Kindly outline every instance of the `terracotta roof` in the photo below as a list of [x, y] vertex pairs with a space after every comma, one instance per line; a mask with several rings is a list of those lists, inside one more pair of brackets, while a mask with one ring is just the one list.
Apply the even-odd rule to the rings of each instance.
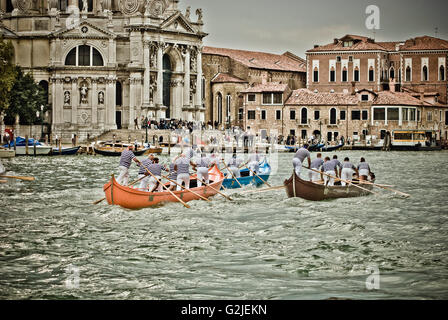
[[342, 93], [316, 92], [306, 89], [298, 89], [293, 91], [290, 97], [286, 102], [285, 105], [355, 105], [359, 103], [358, 98], [354, 95]]
[[262, 84], [258, 84], [243, 91], [241, 92], [244, 93], [252, 93], [273, 92], [285, 92], [288, 87], [288, 85], [275, 82], [269, 82], [271, 83]]
[[218, 73], [211, 81], [211, 82], [216, 83], [246, 83], [248, 82], [244, 80], [237, 77], [232, 76], [226, 73]]
[[404, 51], [419, 50], [448, 50], [448, 41], [441, 39], [428, 36], [423, 36], [407, 40], [403, 46], [401, 46], [400, 50]]
[[[396, 51], [396, 46], [399, 45], [399, 51], [426, 50], [448, 50], [448, 41], [441, 39], [428, 36], [417, 37], [404, 41], [377, 42], [372, 39], [366, 37], [354, 35], [347, 35], [339, 39], [337, 39], [332, 43], [316, 47], [307, 51], [308, 52], [337, 51], [362, 51], [373, 50], [392, 51]], [[351, 40], [354, 42], [352, 46], [348, 47], [343, 46], [344, 41], [349, 41]]]
[[[412, 96], [411, 94], [403, 92], [379, 91], [381, 92], [377, 92], [377, 96], [374, 100], [373, 105], [400, 105], [421, 106], [426, 105], [425, 102]], [[431, 105], [433, 104], [428, 104]]]
[[269, 53], [250, 51], [232, 49], [209, 47], [203, 47], [203, 54], [219, 55], [228, 57], [237, 61], [250, 68], [280, 71], [306, 72], [306, 64], [305, 60], [299, 58], [300, 60], [294, 58], [288, 53], [281, 55]]

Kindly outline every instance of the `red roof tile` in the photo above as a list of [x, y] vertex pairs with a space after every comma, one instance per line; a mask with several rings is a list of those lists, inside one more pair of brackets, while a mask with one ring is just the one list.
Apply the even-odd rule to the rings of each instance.
[[359, 103], [358, 99], [355, 95], [340, 93], [318, 92], [317, 93], [307, 89], [298, 89], [293, 91], [290, 97], [286, 102], [285, 105], [355, 105]]
[[423, 36], [407, 40], [404, 45], [399, 49], [403, 51], [424, 50], [448, 50], [448, 41], [441, 39], [428, 36]]
[[403, 92], [379, 91], [381, 92], [377, 92], [377, 95], [373, 103], [375, 105], [401, 105], [418, 106], [422, 106], [427, 104], [425, 102], [412, 96], [411, 94]]
[[247, 83], [247, 81], [244, 81], [244, 80], [230, 75], [226, 73], [218, 73], [211, 81], [211, 82], [216, 83]]
[[232, 49], [209, 47], [203, 47], [203, 54], [219, 55], [228, 57], [237, 61], [250, 68], [280, 71], [301, 72], [306, 72], [306, 61], [297, 57], [297, 59], [292, 56], [288, 53], [281, 55], [269, 53], [250, 51]]
[[258, 84], [243, 91], [241, 92], [244, 93], [252, 93], [273, 92], [284, 92], [288, 89], [288, 85], [275, 82], [269, 82], [271, 83], [262, 84]]
[[[385, 48], [377, 43], [375, 43], [372, 39], [365, 37], [353, 35], [347, 35], [339, 39], [334, 39], [338, 42], [335, 41], [332, 43], [316, 47], [307, 51], [308, 52], [334, 51], [355, 51], [380, 50], [384, 52]], [[353, 45], [348, 47], [343, 47], [344, 41], [353, 40]]]

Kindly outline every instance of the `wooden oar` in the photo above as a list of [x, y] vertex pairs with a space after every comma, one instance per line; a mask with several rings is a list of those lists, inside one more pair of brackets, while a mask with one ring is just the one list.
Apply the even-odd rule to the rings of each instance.
[[7, 183], [7, 180], [0, 180], [0, 183]]
[[180, 187], [185, 190], [194, 194], [199, 197], [203, 200], [210, 202], [212, 201], [202, 196], [198, 193], [190, 189], [188, 189], [181, 184], [179, 184], [175, 181], [168, 178], [170, 177], [167, 176], [163, 176], [163, 178], [164, 178]]
[[209, 187], [213, 190], [217, 192], [219, 194], [231, 201], [234, 199], [232, 199], [228, 196], [223, 193], [220, 192], [220, 191], [213, 187], [209, 184], [208, 184], [203, 181], [202, 182], [203, 184]]
[[35, 179], [34, 177], [22, 176], [14, 176], [0, 175], [0, 178], [6, 178], [22, 180], [27, 181], [34, 181]]
[[270, 187], [272, 187], [271, 185], [261, 178], [258, 174], [253, 171], [246, 165], [245, 166], [246, 168], [256, 176], [264, 183]]
[[[163, 184], [162, 185], [161, 181], [145, 167], [143, 167], [160, 185], [161, 183], [163, 188], [164, 188], [180, 202], [187, 208], [190, 208], [190, 206], [183, 201], [167, 187]], [[142, 166], [142, 163], [138, 160], [136, 161]]]
[[362, 187], [356, 184], [355, 184], [351, 181], [346, 180], [342, 179], [336, 177], [325, 173], [305, 166], [302, 166], [305, 168], [318, 173], [322, 173], [324, 175], [339, 181], [342, 181], [346, 183], [361, 189], [365, 191], [369, 192], [373, 194], [377, 195], [379, 194], [368, 189]]
[[241, 188], [243, 187], [241, 183], [239, 181], [235, 176], [233, 173], [228, 167], [222, 159], [222, 162], [227, 170], [228, 170], [231, 175], [232, 175], [233, 179], [235, 179]]
[[[145, 178], [147, 176], [144, 176], [134, 181], [127, 185], [130, 186], [131, 186]], [[101, 199], [94, 202], [93, 201], [93, 205], [94, 203], [95, 205], [100, 203], [101, 202], [107, 198], [105, 197]]]
[[240, 194], [252, 193], [265, 192], [267, 191], [278, 190], [286, 187], [283, 185], [280, 186], [276, 186], [268, 188], [259, 189], [255, 190], [251, 190], [245, 191], [240, 192]]
[[412, 195], [393, 189], [388, 187], [384, 185], [377, 184], [367, 181], [361, 180], [360, 183], [363, 184], [367, 184], [371, 185], [388, 190], [392, 192], [394, 192], [402, 195], [406, 197], [410, 197]]

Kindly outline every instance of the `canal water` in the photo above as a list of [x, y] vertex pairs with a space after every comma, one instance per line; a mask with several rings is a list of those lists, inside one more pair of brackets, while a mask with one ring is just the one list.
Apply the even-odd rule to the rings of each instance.
[[[117, 173], [118, 159], [98, 156], [46, 157], [19, 157], [3, 162], [11, 174], [35, 176], [35, 182], [14, 181], [0, 186], [0, 299], [317, 299], [340, 298], [363, 299], [448, 299], [448, 183], [448, 152], [381, 152], [339, 151], [339, 159], [348, 156], [356, 163], [362, 155], [366, 158], [380, 183], [395, 185], [398, 190], [411, 194], [411, 198], [405, 199], [383, 190], [379, 196], [312, 202], [301, 199], [288, 199], [284, 190], [240, 195], [237, 190], [230, 193], [235, 201], [228, 201], [217, 195], [210, 204], [202, 201], [190, 202], [191, 210], [177, 203], [134, 211], [92, 202], [103, 197], [102, 187], [112, 173]], [[268, 181], [273, 185], [280, 185], [292, 173], [291, 154], [280, 154], [271, 160], [278, 169]], [[131, 180], [136, 177], [137, 168], [133, 164]]]

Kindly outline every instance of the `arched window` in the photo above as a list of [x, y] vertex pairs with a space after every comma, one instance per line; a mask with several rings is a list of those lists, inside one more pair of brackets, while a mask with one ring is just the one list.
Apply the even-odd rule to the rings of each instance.
[[445, 81], [445, 69], [443, 65], [441, 65], [439, 69], [439, 80], [441, 81]]
[[[93, 10], [93, 0], [87, 0], [88, 8], [88, 12], [92, 12]], [[80, 12], [82, 12], [83, 8], [83, 0], [78, 0], [78, 3]]]
[[49, 86], [48, 81], [44, 80], [43, 80], [39, 82], [39, 85], [43, 90], [45, 94], [46, 99], [46, 103], [48, 103], [48, 90]]
[[229, 123], [231, 122], [231, 95], [229, 94], [227, 94], [226, 99], [226, 122]]
[[426, 65], [424, 65], [422, 71], [422, 81], [428, 81], [428, 69]]
[[355, 82], [359, 82], [359, 69], [357, 66], [354, 70], [354, 80]]
[[319, 71], [317, 67], [315, 67], [313, 73], [313, 82], [319, 82]]
[[405, 77], [405, 81], [411, 81], [411, 70], [410, 66], [407, 66], [406, 68]]
[[389, 73], [389, 78], [391, 79], [395, 79], [395, 71], [393, 67], [391, 67]]
[[347, 78], [348, 72], [346, 67], [344, 67], [342, 71], [342, 82], [347, 82], [348, 80], [348, 76]]
[[10, 13], [12, 12], [14, 8], [12, 4], [12, 0], [7, 0], [6, 3], [6, 13]]
[[374, 69], [375, 68], [371, 67], [369, 69], [369, 80], [370, 82], [374, 81]]
[[114, 103], [118, 106], [122, 106], [122, 85], [120, 81], [117, 81], [116, 84], [116, 98], [115, 96], [116, 103]]
[[58, 3], [58, 10], [62, 11], [66, 11], [66, 10], [68, 6], [68, 0], [59, 0]]
[[66, 57], [65, 61], [65, 65], [78, 66], [104, 66], [104, 62], [102, 56], [98, 50], [91, 46], [85, 45], [80, 46], [76, 47], [71, 50]]
[[221, 92], [220, 94], [219, 92], [217, 96], [218, 102], [217, 100], [218, 106], [218, 123], [222, 123], [222, 104], [223, 100]]
[[302, 108], [301, 111], [301, 124], [306, 124], [308, 123], [307, 108]]
[[335, 71], [334, 67], [331, 67], [330, 74], [330, 82], [335, 82]]
[[330, 124], [334, 125], [335, 123], [336, 125], [337, 119], [337, 113], [336, 108], [331, 108], [330, 111]]

